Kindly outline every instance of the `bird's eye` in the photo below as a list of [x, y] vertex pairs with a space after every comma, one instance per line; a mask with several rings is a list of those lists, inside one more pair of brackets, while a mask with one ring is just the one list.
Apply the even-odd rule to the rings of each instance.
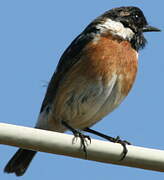
[[136, 14], [133, 16], [135, 20], [138, 20], [139, 18], [140, 17]]

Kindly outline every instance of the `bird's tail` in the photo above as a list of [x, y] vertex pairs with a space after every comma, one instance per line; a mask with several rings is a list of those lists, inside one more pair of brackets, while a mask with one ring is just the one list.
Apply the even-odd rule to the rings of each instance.
[[21, 149], [19, 149], [15, 154], [9, 161], [4, 169], [4, 172], [9, 173], [14, 173], [18, 176], [22, 176], [24, 174], [33, 158], [36, 153], [36, 151]]

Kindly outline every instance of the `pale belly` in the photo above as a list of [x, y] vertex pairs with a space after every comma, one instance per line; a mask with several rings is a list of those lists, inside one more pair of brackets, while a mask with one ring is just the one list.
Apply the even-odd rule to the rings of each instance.
[[[80, 59], [70, 68], [68, 72], [59, 76], [60, 82], [57, 89], [55, 90], [53, 98], [53, 102], [45, 107], [45, 111], [40, 114], [36, 127], [47, 129], [54, 131], [63, 132], [67, 130], [60, 122], [65, 121], [74, 128], [82, 129], [91, 126], [100, 120], [105, 116], [111, 112], [119, 105], [130, 90], [135, 79], [136, 74], [137, 70], [137, 55], [135, 50], [133, 49], [128, 41], [118, 41], [109, 36], [110, 37], [101, 37], [97, 43], [93, 42], [89, 43], [81, 53]], [[46, 112], [47, 106], [50, 111]]]
[[65, 81], [59, 90], [60, 97], [57, 93], [53, 106], [51, 114], [51, 118], [49, 118], [49, 124], [51, 124], [51, 129], [54, 124], [54, 127], [61, 127], [61, 121], [63, 120], [67, 122], [71, 127], [81, 129], [91, 126], [100, 120], [105, 116], [115, 109], [121, 102], [124, 98], [124, 95], [121, 94], [120, 86], [117, 80], [118, 79], [117, 75], [114, 75], [109, 82], [105, 86], [100, 79], [94, 82], [90, 82], [84, 78], [77, 78], [73, 82], [69, 82]]

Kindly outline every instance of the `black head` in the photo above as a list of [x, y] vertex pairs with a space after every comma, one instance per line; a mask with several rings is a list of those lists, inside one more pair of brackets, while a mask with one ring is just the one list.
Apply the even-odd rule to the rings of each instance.
[[108, 22], [112, 20], [114, 22], [121, 23], [123, 26], [122, 31], [127, 30], [127, 32], [131, 31], [129, 38], [127, 38], [131, 43], [133, 48], [138, 51], [138, 50], [143, 48], [145, 46], [146, 42], [146, 40], [143, 35], [144, 32], [156, 31], [160, 31], [159, 29], [152, 26], [149, 26], [145, 17], [142, 11], [137, 7], [130, 6], [128, 7], [124, 7], [114, 8], [106, 12], [93, 21], [87, 28], [87, 31], [94, 32], [92, 31], [99, 32], [101, 28], [102, 29], [104, 28], [106, 32], [111, 32], [112, 30], [111, 26], [109, 25], [104, 23]]
[[128, 27], [133, 30], [133, 32], [137, 33], [140, 32], [158, 31], [160, 31], [160, 30], [154, 27], [148, 25], [147, 21], [142, 11], [137, 7], [129, 6], [130, 7], [126, 7], [114, 8], [109, 11], [106, 12], [101, 16], [109, 18], [115, 21], [121, 22], [124, 26], [124, 27]]
[[114, 8], [106, 12], [102, 15], [102, 17], [107, 18], [109, 18], [114, 21], [120, 22], [125, 26], [123, 27], [129, 28], [134, 32], [134, 36], [131, 40], [132, 46], [137, 50], [138, 50], [144, 47], [146, 43], [146, 41], [143, 35], [143, 32], [161, 31], [159, 29], [152, 26], [149, 26], [145, 17], [142, 11], [137, 7], [130, 6], [128, 7], [124, 7]]

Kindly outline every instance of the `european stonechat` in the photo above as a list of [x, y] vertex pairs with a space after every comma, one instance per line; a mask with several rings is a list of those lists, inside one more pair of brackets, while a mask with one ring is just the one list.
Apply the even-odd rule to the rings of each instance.
[[[82, 141], [86, 136], [89, 140], [89, 137], [82, 134], [79, 130], [83, 130], [89, 132], [99, 135], [103, 137], [104, 135], [89, 128], [99, 121], [105, 116], [114, 110], [123, 100], [128, 94], [135, 80], [138, 66], [138, 51], [144, 47], [146, 43], [143, 33], [153, 31], [160, 31], [159, 29], [148, 25], [147, 21], [142, 11], [136, 7], [120, 7], [118, 8], [114, 8], [106, 12], [91, 22], [80, 35], [76, 37], [70, 45], [65, 51], [61, 57], [56, 70], [52, 77], [48, 86], [46, 94], [42, 104], [38, 120], [35, 127], [37, 128], [59, 132], [63, 133], [68, 130], [71, 130], [75, 136], [80, 136]], [[8, 173], [14, 173], [18, 176], [23, 175], [28, 167], [36, 152], [31, 150], [19, 149], [5, 167], [4, 171]], [[124, 142], [117, 138], [109, 139], [114, 142]]]

